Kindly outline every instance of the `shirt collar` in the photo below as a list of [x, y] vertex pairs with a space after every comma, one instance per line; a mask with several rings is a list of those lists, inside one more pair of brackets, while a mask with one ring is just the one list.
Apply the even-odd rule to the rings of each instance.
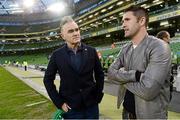
[[[82, 51], [83, 50], [83, 46], [81, 42], [78, 46], [77, 51]], [[73, 52], [73, 49], [68, 47], [67, 43], [65, 46], [68, 53], [69, 52]]]

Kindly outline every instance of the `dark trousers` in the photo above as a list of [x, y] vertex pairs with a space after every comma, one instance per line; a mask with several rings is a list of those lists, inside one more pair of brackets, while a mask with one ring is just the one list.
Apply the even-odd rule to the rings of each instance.
[[99, 110], [98, 105], [99, 104], [95, 105], [79, 110], [74, 110], [72, 109], [70, 110], [66, 113], [65, 113], [62, 115], [64, 119], [99, 119]]
[[25, 68], [25, 71], [27, 71], [27, 66], [23, 67]]
[[136, 119], [136, 115], [129, 112], [124, 108], [123, 107], [122, 118], [125, 120], [127, 120]]

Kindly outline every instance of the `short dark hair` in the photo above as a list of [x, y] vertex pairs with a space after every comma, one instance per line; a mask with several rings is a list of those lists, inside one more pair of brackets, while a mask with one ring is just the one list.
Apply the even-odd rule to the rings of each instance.
[[69, 22], [73, 22], [74, 21], [72, 17], [70, 16], [65, 16], [61, 19], [60, 26], [60, 32], [62, 30], [62, 26]]
[[134, 16], [136, 16], [138, 20], [142, 17], [145, 17], [146, 19], [146, 23], [145, 21], [146, 28], [148, 26], [149, 18], [148, 12], [145, 8], [138, 6], [133, 5], [128, 8], [126, 9], [125, 10], [124, 12], [129, 12], [129, 11], [133, 12]]
[[167, 38], [168, 36], [168, 32], [163, 30], [163, 31], [158, 32], [156, 36], [156, 37], [160, 39]]

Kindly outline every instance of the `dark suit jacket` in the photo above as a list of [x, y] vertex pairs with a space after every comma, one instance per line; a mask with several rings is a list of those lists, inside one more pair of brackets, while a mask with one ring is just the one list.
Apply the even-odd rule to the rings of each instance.
[[[54, 51], [49, 62], [46, 72], [45, 71], [44, 82], [45, 86], [50, 97], [57, 108], [61, 108], [62, 104], [65, 102], [73, 109], [80, 109], [83, 105], [83, 107], [87, 107], [96, 104], [100, 103], [101, 100], [103, 96], [104, 74], [102, 70], [101, 64], [98, 57], [95, 49], [91, 47], [84, 44], [80, 44], [82, 45], [82, 61], [79, 72], [72, 68], [70, 57], [68, 54], [66, 45]], [[55, 76], [57, 72], [57, 70], [60, 77], [60, 82], [59, 93], [56, 89], [54, 83]]]

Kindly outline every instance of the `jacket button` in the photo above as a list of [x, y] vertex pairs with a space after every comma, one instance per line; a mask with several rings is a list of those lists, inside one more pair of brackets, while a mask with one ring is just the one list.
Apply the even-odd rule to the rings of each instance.
[[80, 92], [82, 92], [82, 89], [79, 89]]

